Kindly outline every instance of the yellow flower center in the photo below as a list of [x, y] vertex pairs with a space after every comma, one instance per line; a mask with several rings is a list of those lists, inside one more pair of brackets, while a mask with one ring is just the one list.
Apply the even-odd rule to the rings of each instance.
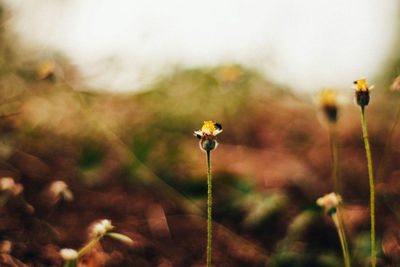
[[201, 133], [209, 134], [209, 135], [214, 133], [215, 129], [216, 130], [214, 122], [210, 121], [205, 121], [203, 125], [201, 131], [203, 132]]
[[50, 61], [46, 60], [48, 61], [45, 61], [41, 62], [38, 68], [37, 73], [39, 79], [44, 79], [48, 77], [48, 76], [54, 72], [55, 66], [54, 62]]
[[326, 90], [322, 90], [320, 94], [320, 102], [321, 106], [326, 107], [336, 106], [337, 104], [337, 91], [330, 89], [324, 89]]
[[363, 78], [363, 79], [358, 80], [356, 84], [356, 91], [363, 91], [365, 92], [369, 90], [369, 87], [366, 81], [367, 80]]

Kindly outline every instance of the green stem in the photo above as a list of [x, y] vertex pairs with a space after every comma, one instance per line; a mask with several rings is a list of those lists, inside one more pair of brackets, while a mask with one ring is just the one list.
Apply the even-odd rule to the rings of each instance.
[[343, 227], [343, 226], [340, 222], [339, 217], [337, 214], [337, 212], [335, 212], [331, 215], [336, 227], [340, 240], [343, 254], [345, 266], [348, 267], [350, 267], [350, 259], [347, 244], [345, 234]]
[[350, 257], [348, 245], [346, 235], [345, 227], [344, 222], [343, 215], [341, 211], [342, 210], [338, 211], [338, 220], [341, 232], [342, 232], [343, 240], [344, 245], [346, 253], [347, 253], [347, 257], [350, 264]]
[[81, 249], [80, 249], [78, 253], [78, 257], [81, 257], [82, 256], [94, 246], [102, 237], [102, 236], [103, 235], [99, 236], [93, 239], [85, 246]]
[[[334, 190], [336, 194], [341, 195], [343, 190], [342, 185], [342, 181], [340, 180], [339, 167], [339, 150], [336, 123], [329, 123], [329, 133], [331, 153], [332, 169], [332, 173], [334, 181]], [[345, 259], [345, 263], [346, 267], [350, 266], [350, 262], [348, 245], [346, 237], [346, 232], [342, 213], [338, 211], [337, 219], [338, 231], [340, 231], [339, 235], [340, 235], [343, 252]]]
[[370, 148], [370, 146], [368, 138], [366, 121], [365, 112], [364, 106], [361, 107], [362, 113], [362, 125], [363, 135], [365, 146], [368, 165], [369, 178], [370, 192], [370, 198], [371, 226], [371, 248], [372, 266], [374, 267], [376, 266], [376, 262], [375, 239], [375, 205], [374, 184], [373, 175], [372, 164]]
[[208, 203], [207, 201], [208, 207], [208, 229], [207, 248], [207, 267], [211, 267], [211, 249], [212, 231], [211, 233], [212, 227], [212, 213], [211, 215], [212, 209], [212, 188], [211, 169], [210, 158], [211, 158], [210, 154], [210, 150], [207, 150], [207, 157], [208, 177], [208, 181], [207, 179], [208, 187]]

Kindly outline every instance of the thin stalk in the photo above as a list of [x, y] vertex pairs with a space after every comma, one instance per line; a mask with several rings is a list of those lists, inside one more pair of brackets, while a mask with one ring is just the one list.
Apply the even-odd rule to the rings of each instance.
[[81, 257], [82, 256], [94, 246], [102, 237], [103, 236], [99, 236], [91, 240], [88, 244], [78, 251], [78, 257]]
[[366, 152], [368, 167], [369, 176], [370, 194], [370, 198], [371, 226], [371, 250], [372, 266], [375, 267], [376, 265], [376, 261], [375, 238], [375, 204], [374, 185], [373, 174], [371, 154], [369, 141], [368, 138], [366, 121], [365, 112], [364, 106], [361, 107], [362, 113], [362, 129]]
[[334, 190], [336, 194], [342, 195], [342, 184], [340, 180], [339, 173], [339, 162], [338, 143], [337, 138], [336, 123], [329, 123], [329, 129], [330, 149], [331, 153], [332, 169], [332, 173], [334, 181]]
[[[342, 195], [342, 181], [340, 180], [339, 167], [339, 150], [337, 132], [336, 123], [329, 123], [329, 134], [331, 153], [332, 169], [332, 173], [334, 181], [334, 190], [337, 195]], [[346, 267], [350, 267], [350, 259], [348, 245], [346, 235], [345, 227], [342, 213], [338, 210], [335, 214], [336, 220], [334, 217], [334, 221], [340, 238], [344, 259]]]
[[337, 212], [335, 212], [331, 215], [337, 230], [340, 240], [343, 254], [345, 266], [348, 267], [350, 267], [350, 259], [347, 244], [344, 230], [342, 225], [339, 220], [339, 215], [338, 217]]
[[212, 186], [211, 171], [211, 167], [210, 160], [211, 162], [210, 150], [207, 150], [207, 158], [208, 178], [207, 182], [208, 184], [208, 202], [207, 200], [208, 208], [208, 228], [207, 249], [207, 267], [211, 267], [211, 252], [212, 232]]

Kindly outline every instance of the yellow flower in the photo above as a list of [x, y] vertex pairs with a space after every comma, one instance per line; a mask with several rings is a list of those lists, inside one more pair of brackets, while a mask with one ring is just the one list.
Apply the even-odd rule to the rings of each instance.
[[354, 80], [355, 88], [355, 92], [357, 104], [361, 106], [362, 107], [368, 105], [368, 104], [370, 100], [370, 95], [369, 93], [373, 86], [369, 86], [367, 83], [365, 78], [362, 78], [362, 79], [355, 81]]
[[330, 89], [325, 89], [320, 92], [320, 105], [328, 119], [333, 122], [336, 122], [337, 118], [338, 107], [337, 104], [338, 93], [336, 90]]
[[37, 76], [40, 80], [48, 78], [52, 79], [55, 71], [55, 64], [53, 61], [47, 60], [40, 63], [38, 68], [37, 71]]
[[229, 83], [234, 83], [238, 81], [240, 77], [241, 73], [241, 71], [240, 67], [235, 65], [230, 65], [232, 66], [225, 66], [219, 69], [219, 76], [222, 82]]
[[364, 91], [364, 92], [369, 90], [369, 87], [367, 83], [365, 78], [363, 78], [361, 79], [354, 82], [354, 83], [356, 86], [356, 91]]
[[217, 145], [216, 138], [216, 136], [222, 132], [222, 128], [221, 124], [213, 122], [214, 121], [204, 121], [203, 125], [201, 129], [202, 130], [194, 131], [194, 135], [200, 139], [200, 145], [201, 149], [208, 151], [215, 149]]

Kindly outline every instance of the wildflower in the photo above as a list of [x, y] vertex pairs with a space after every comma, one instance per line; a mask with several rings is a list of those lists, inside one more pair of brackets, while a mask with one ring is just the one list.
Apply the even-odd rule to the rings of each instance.
[[400, 76], [398, 76], [393, 82], [391, 86], [390, 85], [390, 90], [393, 91], [400, 91]]
[[64, 200], [68, 201], [72, 201], [73, 199], [73, 195], [71, 191], [69, 189], [67, 184], [63, 181], [59, 180], [60, 181], [54, 181], [50, 186], [49, 191], [55, 199], [63, 198]]
[[40, 63], [37, 70], [37, 75], [38, 79], [42, 80], [47, 78], [52, 79], [53, 79], [55, 70], [55, 64], [53, 61], [47, 60]]
[[337, 193], [332, 192], [332, 193], [324, 195], [323, 197], [318, 198], [316, 202], [318, 206], [324, 207], [325, 211], [329, 214], [336, 213], [337, 208], [341, 202], [342, 201], [340, 195], [335, 194]]
[[234, 65], [230, 66], [225, 66], [219, 69], [219, 77], [222, 82], [227, 83], [233, 83], [237, 82], [240, 77], [241, 73], [241, 70], [239, 66]]
[[362, 130], [367, 159], [368, 172], [369, 176], [370, 194], [371, 233], [371, 248], [372, 266], [375, 267], [376, 265], [376, 260], [375, 237], [375, 198], [374, 185], [373, 170], [371, 153], [369, 141], [368, 137], [366, 120], [365, 111], [365, 106], [368, 105], [370, 97], [369, 95], [369, 91], [373, 86], [369, 87], [364, 78], [354, 83], [357, 85], [355, 89], [357, 102], [361, 109], [361, 114]]
[[98, 237], [96, 236], [101, 236], [105, 235], [108, 231], [113, 229], [115, 227], [111, 225], [111, 221], [107, 219], [104, 219], [96, 223], [92, 226], [92, 230], [91, 233], [92, 235]]
[[328, 119], [332, 122], [336, 122], [337, 120], [338, 107], [337, 102], [338, 94], [336, 90], [330, 89], [325, 89], [320, 92], [320, 103], [321, 107]]
[[5, 241], [0, 242], [0, 255], [1, 253], [6, 254], [10, 254], [10, 253], [12, 249], [12, 242], [8, 240], [3, 240]]
[[368, 85], [365, 78], [362, 78], [362, 79], [355, 81], [354, 80], [355, 88], [355, 92], [357, 104], [362, 107], [367, 106], [370, 100], [370, 90], [374, 87]]
[[332, 193], [324, 195], [323, 197], [318, 198], [316, 202], [319, 206], [324, 207], [325, 211], [331, 216], [334, 223], [339, 236], [340, 241], [342, 249], [344, 259], [344, 263], [346, 267], [350, 267], [350, 259], [347, 241], [343, 222], [341, 222], [341, 216], [338, 216], [337, 211], [339, 207], [339, 205], [342, 201], [340, 196], [333, 192]]
[[9, 190], [11, 191], [12, 189], [15, 185], [14, 179], [10, 177], [4, 177], [0, 179], [0, 190], [4, 191]]
[[10, 177], [2, 177], [4, 178], [0, 178], [0, 191], [10, 191], [13, 195], [17, 195], [21, 193], [23, 191], [23, 187], [21, 184], [17, 183], [15, 183], [14, 179]]
[[61, 249], [59, 253], [60, 253], [61, 257], [66, 261], [70, 261], [75, 260], [77, 259], [79, 255], [77, 251], [73, 249], [68, 248], [64, 248], [62, 249]]
[[204, 121], [204, 123], [201, 130], [195, 131], [194, 134], [196, 137], [200, 139], [200, 147], [201, 149], [206, 151], [210, 151], [216, 148], [218, 144], [216, 140], [216, 136], [222, 132], [222, 128], [221, 124], [213, 122], [214, 121]]
[[200, 148], [206, 152], [207, 164], [207, 179], [208, 191], [207, 208], [208, 218], [207, 222], [208, 227], [207, 240], [207, 267], [211, 266], [211, 250], [212, 232], [211, 234], [212, 228], [212, 188], [211, 165], [211, 150], [215, 149], [217, 145], [216, 136], [223, 131], [221, 124], [210, 121], [204, 121], [203, 125], [201, 130], [194, 132], [194, 135], [200, 139]]

